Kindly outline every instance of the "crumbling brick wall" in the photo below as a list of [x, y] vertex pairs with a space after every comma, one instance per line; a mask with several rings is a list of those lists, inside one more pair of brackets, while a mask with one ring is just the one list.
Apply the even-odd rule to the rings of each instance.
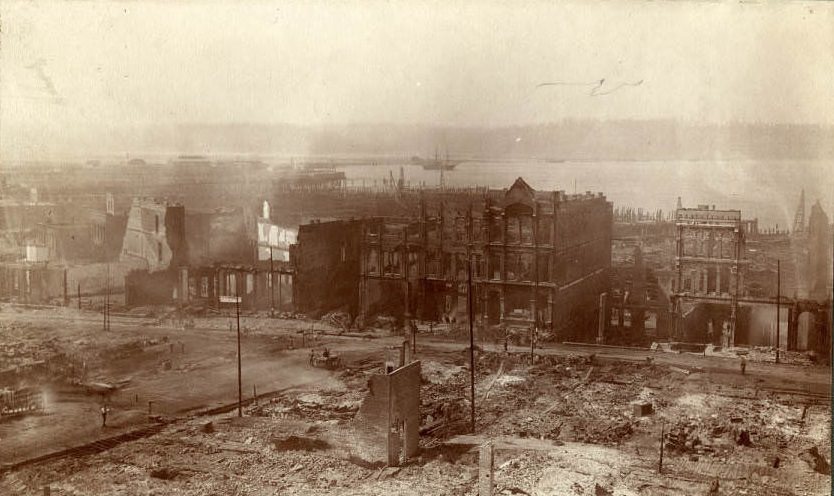
[[293, 303], [298, 312], [310, 314], [316, 314], [338, 309], [345, 309], [352, 315], [358, 314], [359, 298], [359, 241], [361, 230], [360, 221], [336, 221], [323, 223], [313, 223], [300, 226], [297, 243], [291, 251], [291, 260], [295, 270], [293, 281]]
[[171, 267], [175, 267], [186, 264], [188, 260], [187, 241], [185, 235], [185, 208], [181, 205], [170, 205], [164, 202], [136, 199], [129, 213], [122, 248], [121, 261], [139, 259], [144, 261], [150, 271], [166, 270]]
[[158, 305], [172, 304], [174, 300], [174, 290], [177, 286], [178, 281], [177, 276], [179, 272], [175, 269], [165, 271], [151, 272], [143, 270], [133, 270], [125, 276], [125, 302], [127, 306]]
[[372, 375], [369, 381], [369, 392], [362, 403], [354, 424], [356, 443], [353, 447], [356, 456], [369, 463], [385, 463], [392, 464], [393, 459], [398, 460], [397, 451], [401, 449], [406, 458], [414, 456], [419, 452], [420, 402], [421, 368], [418, 360], [386, 374]]

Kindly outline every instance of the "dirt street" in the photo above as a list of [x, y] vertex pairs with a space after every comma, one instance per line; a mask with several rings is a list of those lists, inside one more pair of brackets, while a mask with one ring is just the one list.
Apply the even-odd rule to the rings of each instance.
[[[76, 312], [64, 309], [61, 315], [42, 318], [43, 311], [18, 311], [0, 312], [0, 323], [5, 331], [2, 337], [10, 341], [26, 330], [26, 337], [37, 342], [56, 338], [73, 352], [87, 359], [87, 370], [82, 384], [67, 383], [57, 376], [45, 385], [47, 404], [44, 414], [9, 419], [0, 423], [0, 460], [6, 464], [116, 434], [148, 423], [148, 401], [153, 415], [173, 416], [235, 402], [237, 398], [237, 360], [236, 333], [228, 329], [229, 319], [219, 318], [209, 322], [213, 327], [186, 329], [152, 325], [151, 319], [114, 317], [111, 331], [104, 334], [96, 315], [83, 313], [76, 320]], [[308, 384], [327, 384], [328, 376], [324, 371], [308, 367], [308, 349], [300, 349], [302, 338], [289, 326], [282, 328], [282, 322], [271, 322], [268, 331], [244, 332], [242, 339], [242, 389], [244, 398], [250, 398], [255, 390], [260, 394]], [[127, 381], [125, 386], [108, 395], [91, 389], [84, 384], [108, 384]], [[105, 429], [101, 425], [100, 407], [106, 403], [111, 408]], [[37, 330], [25, 324], [38, 321]], [[312, 343], [319, 346], [326, 342], [326, 338]], [[292, 343], [296, 349], [287, 349]]]

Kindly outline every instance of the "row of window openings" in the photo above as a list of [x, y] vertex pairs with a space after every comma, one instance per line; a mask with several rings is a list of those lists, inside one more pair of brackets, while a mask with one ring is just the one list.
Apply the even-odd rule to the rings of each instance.
[[[632, 327], [633, 316], [631, 310], [627, 309], [622, 309], [622, 317], [620, 314], [620, 309], [615, 307], [611, 309], [609, 325], [614, 326], [620, 326], [620, 319], [622, 318], [623, 327], [629, 328]], [[645, 331], [653, 331], [657, 330], [658, 318], [656, 313], [651, 312], [647, 312], [643, 314], [644, 321], [642, 326]], [[633, 323], [637, 324], [640, 323], [636, 321]]]
[[[504, 242], [508, 244], [533, 244], [533, 226], [531, 217], [510, 217], [507, 221], [506, 237], [502, 236], [504, 225], [500, 219], [491, 221], [489, 233], [489, 242]], [[465, 220], [448, 227], [444, 227], [444, 238], [454, 241], [464, 242], [469, 240]], [[551, 232], [550, 225], [546, 223], [540, 223], [538, 230], [538, 243], [544, 245], [551, 244]], [[474, 222], [472, 228], [472, 241], [482, 241], [485, 235], [479, 222]], [[436, 224], [428, 227], [427, 236], [429, 240], [439, 240], [439, 228]], [[402, 231], [386, 231], [382, 228], [382, 235], [402, 237]], [[367, 233], [372, 237], [380, 236], [380, 231]], [[575, 230], [580, 224], [576, 221], [570, 230]], [[409, 237], [418, 236], [418, 233], [409, 233]]]
[[720, 258], [730, 258], [735, 255], [736, 247], [735, 242], [723, 242], [719, 239], [711, 241], [709, 240], [687, 240], [684, 244], [684, 256], [702, 256]]
[[[200, 279], [200, 296], [205, 298], [209, 297], [209, 276], [202, 276]], [[224, 289], [224, 292], [234, 294], [236, 291], [236, 276], [231, 275], [226, 278], [227, 284]], [[251, 294], [254, 290], [254, 277], [250, 274], [245, 275], [246, 293]], [[193, 279], [189, 285], [191, 295], [196, 296]], [[267, 273], [267, 287], [269, 288], [272, 284], [271, 275]], [[277, 283], [277, 285], [289, 284], [283, 280], [283, 277], [279, 276]]]
[[[516, 281], [533, 281], [535, 273], [534, 258], [530, 255], [523, 254], [507, 257], [505, 266], [506, 276], [505, 280]], [[541, 257], [539, 261], [539, 281], [549, 281], [552, 275], [561, 281], [566, 277], [576, 277], [582, 273], [580, 258], [574, 259], [568, 263], [559, 264], [554, 267], [555, 273], [551, 273], [550, 257]], [[486, 267], [485, 260], [480, 256], [473, 257], [473, 277], [480, 278], [488, 270], [492, 280], [501, 280], [501, 255], [492, 257], [490, 267]], [[451, 255], [444, 255], [443, 259], [431, 258], [426, 263], [426, 274], [438, 276], [452, 273]], [[402, 275], [401, 263], [402, 259], [398, 252], [383, 252], [382, 275]], [[463, 279], [467, 277], [466, 258], [459, 255], [456, 259], [456, 279]], [[378, 256], [372, 251], [367, 264], [367, 274], [378, 274]], [[419, 257], [415, 254], [409, 254], [408, 271], [410, 275], [416, 275], [418, 270]]]
[[[532, 217], [509, 217], [507, 221], [506, 240], [507, 244], [533, 244], [533, 228]], [[443, 228], [445, 236], [455, 241], [467, 241], [469, 237], [465, 219], [458, 219], [453, 225]], [[503, 221], [494, 219], [490, 225], [489, 242], [501, 242], [504, 229]], [[538, 237], [540, 244], [550, 244], [550, 226], [543, 222], [539, 227]], [[483, 241], [484, 233], [480, 221], [474, 221], [472, 227], [472, 241]], [[429, 226], [427, 233], [429, 239], [439, 239], [439, 227], [436, 223]], [[380, 231], [368, 233], [372, 236], [386, 235], [391, 236], [402, 236], [401, 231], [386, 231], [384, 228]]]
[[[683, 291], [695, 291], [709, 293], [715, 292], [722, 293], [728, 293], [730, 290], [730, 279], [731, 275], [729, 269], [720, 273], [720, 280], [716, 279], [717, 274], [713, 272], [708, 274], [700, 273], [693, 278], [687, 277], [683, 279]], [[676, 291], [677, 280], [672, 280], [672, 290]], [[716, 288], [716, 283], [720, 284], [720, 287]]]

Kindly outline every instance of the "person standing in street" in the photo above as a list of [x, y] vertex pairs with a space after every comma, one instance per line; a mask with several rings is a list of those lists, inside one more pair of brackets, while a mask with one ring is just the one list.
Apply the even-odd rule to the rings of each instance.
[[102, 428], [106, 428], [106, 422], [107, 416], [110, 410], [110, 408], [105, 404], [101, 406], [100, 410], [102, 418]]

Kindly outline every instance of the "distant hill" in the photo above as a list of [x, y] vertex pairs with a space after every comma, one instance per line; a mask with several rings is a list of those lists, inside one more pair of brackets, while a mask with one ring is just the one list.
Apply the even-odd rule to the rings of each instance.
[[[609, 160], [798, 159], [807, 160], [834, 159], [834, 126], [749, 124], [697, 125], [668, 120], [638, 121], [597, 121], [574, 120], [550, 124], [486, 128], [387, 124], [334, 125], [311, 127], [282, 124], [206, 124], [154, 125], [138, 128], [116, 128], [105, 136], [86, 136], [83, 130], [68, 130], [66, 135], [43, 145], [45, 149], [70, 150], [75, 154], [88, 149], [88, 154], [129, 152], [133, 155], [195, 153], [209, 154], [370, 155], [432, 156], [436, 149], [455, 157], [508, 158], [538, 158], [555, 160]], [[30, 131], [6, 129], [9, 133], [21, 132], [22, 141], [44, 140], [34, 126]]]

